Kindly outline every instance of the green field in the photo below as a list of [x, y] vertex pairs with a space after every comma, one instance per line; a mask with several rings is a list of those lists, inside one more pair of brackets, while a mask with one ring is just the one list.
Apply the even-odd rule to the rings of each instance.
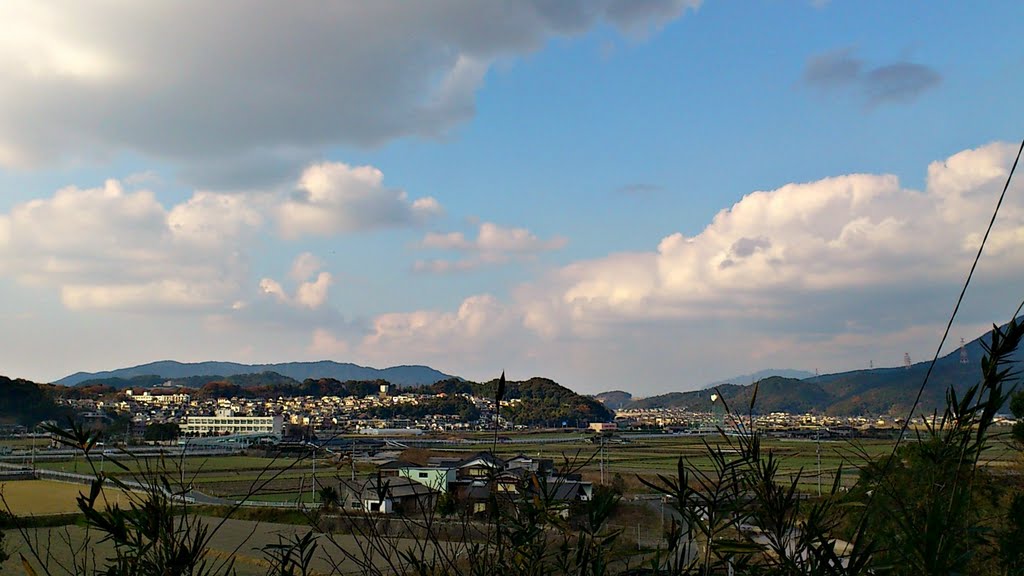
[[[567, 461], [589, 480], [600, 482], [602, 466], [607, 483], [618, 474], [625, 482], [627, 493], [650, 492], [636, 477], [652, 479], [658, 474], [674, 474], [679, 457], [700, 470], [713, 470], [704, 441], [714, 447], [729, 451], [729, 445], [720, 437], [654, 435], [605, 443], [603, 465], [599, 453], [599, 446], [591, 441], [592, 435], [580, 434], [570, 442], [554, 442], [550, 440], [570, 438], [572, 433], [508, 434], [516, 443], [498, 443], [496, 449], [498, 456], [510, 457], [517, 454], [553, 459], [559, 468]], [[230, 498], [252, 497], [262, 500], [293, 501], [300, 488], [305, 494], [309, 491], [314, 474], [312, 460], [308, 458], [265, 458], [252, 456], [192, 457], [181, 459], [134, 459], [120, 455], [116, 459], [128, 469], [123, 470], [103, 457], [93, 460], [96, 470], [122, 477], [150, 476], [162, 473], [172, 480], [193, 485], [196, 490], [214, 496]], [[856, 471], [870, 459], [877, 459], [889, 453], [894, 445], [892, 440], [814, 441], [782, 439], [763, 439], [763, 449], [772, 451], [781, 461], [781, 471], [784, 478], [800, 476], [801, 487], [808, 492], [816, 491], [819, 483], [819, 450], [820, 454], [820, 483], [827, 491], [841, 466], [844, 472], [842, 485], [851, 486], [856, 479]], [[351, 475], [350, 464], [331, 458], [317, 458], [315, 475], [319, 486], [349, 479]], [[996, 441], [983, 464], [995, 468], [1004, 467], [1018, 457], [1016, 451]], [[435, 455], [465, 456], [492, 448], [490, 443], [453, 444], [428, 452]], [[80, 457], [73, 461], [37, 463], [41, 468], [89, 474], [92, 468]], [[365, 478], [375, 470], [371, 464], [360, 463], [357, 467], [357, 478]], [[423, 457], [428, 450], [413, 449]], [[484, 434], [476, 434], [473, 439], [484, 439]]]

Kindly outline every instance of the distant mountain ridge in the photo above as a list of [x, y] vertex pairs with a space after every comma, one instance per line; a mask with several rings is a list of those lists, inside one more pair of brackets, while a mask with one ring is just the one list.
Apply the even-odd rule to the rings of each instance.
[[307, 379], [331, 378], [341, 381], [381, 379], [400, 386], [429, 384], [454, 377], [427, 366], [405, 365], [381, 369], [331, 361], [278, 363], [253, 365], [230, 362], [211, 361], [195, 363], [183, 363], [175, 361], [160, 361], [137, 366], [93, 373], [79, 372], [57, 380], [55, 384], [71, 386], [90, 380], [113, 378], [129, 379], [140, 376], [157, 376], [168, 379], [174, 379], [214, 375], [223, 377], [270, 372], [274, 372], [300, 382]]
[[[761, 380], [754, 409], [755, 413], [785, 412], [796, 413], [812, 412], [839, 416], [862, 415], [891, 415], [906, 416], [928, 369], [930, 360], [905, 367], [858, 370], [799, 379], [774, 376]], [[938, 359], [916, 413], [930, 413], [945, 406], [945, 392], [951, 385], [959, 392], [981, 379], [981, 359], [984, 354], [982, 341], [991, 339], [991, 332], [964, 345], [968, 361], [962, 364], [960, 348]], [[675, 392], [633, 400], [622, 407], [628, 409], [675, 408], [697, 411], [710, 411], [712, 407], [709, 388], [686, 392]], [[734, 412], [746, 413], [754, 387], [749, 383], [724, 383], [713, 386]], [[1014, 358], [1018, 362], [1024, 359], [1024, 351], [1018, 350]]]
[[750, 374], [745, 374], [708, 383], [700, 388], [706, 389], [727, 384], [751, 384], [757, 381], [772, 377], [780, 377], [799, 380], [814, 377], [815, 373], [803, 370], [793, 369], [779, 369], [769, 368]]

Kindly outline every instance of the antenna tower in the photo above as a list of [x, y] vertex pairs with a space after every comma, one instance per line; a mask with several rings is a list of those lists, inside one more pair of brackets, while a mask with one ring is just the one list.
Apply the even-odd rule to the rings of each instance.
[[961, 340], [959, 362], [961, 365], [969, 364], [969, 359], [967, 351], [965, 345], [965, 341], [963, 337]]
[[904, 356], [904, 368], [906, 369], [910, 369], [912, 364], [911, 359], [909, 353], [905, 353]]

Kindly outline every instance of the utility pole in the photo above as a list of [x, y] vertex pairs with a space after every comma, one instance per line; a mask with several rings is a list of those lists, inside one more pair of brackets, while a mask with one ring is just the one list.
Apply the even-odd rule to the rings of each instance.
[[661, 499], [660, 522], [660, 530], [663, 536], [664, 534], [665, 504], [665, 500], [666, 496], [663, 495]]
[[315, 504], [316, 502], [316, 461], [317, 455], [315, 445], [312, 452], [312, 463], [313, 461], [312, 470], [311, 497], [312, 503]]
[[820, 426], [816, 434], [816, 445], [817, 467], [817, 472], [818, 496], [821, 497], [821, 457], [820, 434]]

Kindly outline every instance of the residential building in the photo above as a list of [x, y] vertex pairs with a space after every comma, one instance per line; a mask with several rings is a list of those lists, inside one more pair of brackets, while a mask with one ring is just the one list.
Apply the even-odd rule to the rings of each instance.
[[202, 436], [236, 434], [254, 434], [258, 433], [271, 434], [281, 437], [283, 429], [283, 417], [279, 415], [271, 416], [228, 415], [223, 414], [212, 416], [186, 416], [181, 425], [181, 432], [183, 436]]

